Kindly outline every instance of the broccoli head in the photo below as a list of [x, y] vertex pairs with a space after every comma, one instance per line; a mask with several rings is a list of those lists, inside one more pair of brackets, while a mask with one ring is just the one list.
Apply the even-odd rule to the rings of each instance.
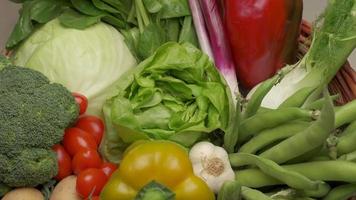
[[18, 154], [14, 157], [10, 157], [6, 156], [0, 154], [0, 177], [3, 183], [11, 187], [36, 186], [41, 183], [45, 183], [53, 177], [57, 175], [58, 171], [58, 166], [56, 156], [54, 152], [46, 149], [38, 149], [32, 148], [30, 149], [24, 149]]
[[39, 72], [27, 68], [17, 67], [6, 67], [0, 71], [0, 122], [2, 125], [0, 128], [0, 152], [5, 152], [5, 154], [10, 154], [23, 148], [48, 148], [61, 141], [64, 133], [64, 129], [73, 123], [77, 119], [79, 112], [78, 106], [70, 92], [64, 87], [59, 84], [49, 82], [47, 78]]
[[[75, 122], [79, 114], [79, 108], [71, 92], [60, 84], [52, 83], [41, 73], [31, 69], [13, 66], [5, 66], [0, 72], [0, 169], [5, 165], [4, 157], [11, 163], [6, 166], [26, 162], [26, 159], [50, 165], [50, 166], [38, 168], [35, 167], [31, 168], [30, 162], [27, 168], [23, 168], [21, 173], [20, 166], [17, 172], [18, 177], [11, 179], [5, 179], [9, 175], [10, 171], [0, 170], [0, 179], [6, 184], [10, 186], [31, 186], [18, 184], [19, 180], [16, 182], [11, 182], [19, 178], [21, 183], [26, 183], [26, 178], [33, 178], [29, 174], [38, 174], [47, 175], [44, 182], [49, 180], [57, 169], [56, 163], [53, 163], [52, 153], [50, 149], [53, 145], [58, 143], [62, 140], [65, 129]], [[33, 185], [43, 183], [43, 179], [36, 177], [34, 182], [28, 181]], [[40, 155], [30, 153], [31, 149], [41, 153]], [[24, 159], [20, 161], [17, 159], [22, 156]], [[41, 168], [44, 173], [37, 173]], [[47, 160], [42, 157], [47, 155]], [[31, 160], [30, 156], [34, 156]], [[11, 162], [15, 160], [18, 162]], [[46, 153], [41, 151], [47, 151]]]

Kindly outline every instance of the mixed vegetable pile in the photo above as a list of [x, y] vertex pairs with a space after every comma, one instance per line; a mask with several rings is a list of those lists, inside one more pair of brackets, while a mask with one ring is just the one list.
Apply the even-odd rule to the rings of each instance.
[[296, 55], [302, 10], [302, 0], [217, 1], [211, 0], [12, 0], [22, 5], [19, 19], [6, 45], [8, 56], [0, 56], [0, 196], [4, 200], [28, 199], [33, 200], [112, 200], [116, 199], [125, 200], [214, 200], [309, 200], [313, 199], [346, 200], [356, 196], [356, 100], [340, 106], [333, 103], [339, 94], [330, 95], [326, 87], [346, 61], [356, 46], [356, 0], [330, 0], [324, 12], [315, 22], [308, 52], [297, 62]]

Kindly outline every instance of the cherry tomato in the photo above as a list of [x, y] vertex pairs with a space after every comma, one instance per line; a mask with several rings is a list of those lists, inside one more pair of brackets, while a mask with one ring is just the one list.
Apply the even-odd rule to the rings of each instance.
[[107, 176], [109, 178], [110, 178], [113, 172], [118, 168], [117, 165], [116, 165], [112, 163], [111, 163], [106, 162], [102, 164], [100, 168]]
[[108, 179], [104, 172], [102, 170], [98, 169], [90, 168], [80, 172], [77, 178], [76, 185], [76, 189], [79, 194], [83, 197], [85, 198], [91, 195], [94, 196], [98, 196], [106, 183]]
[[90, 149], [86, 149], [78, 152], [77, 152], [73, 158], [72, 163], [72, 167], [74, 174], [78, 174], [82, 171], [89, 168], [100, 168], [102, 163], [102, 161], [99, 154], [96, 150]]
[[97, 149], [97, 145], [93, 136], [90, 134], [80, 129], [76, 128], [70, 128], [65, 131], [65, 133], [64, 138], [62, 142], [69, 155], [73, 156], [78, 152], [81, 150], [88, 149]]
[[100, 200], [100, 197], [98, 196], [91, 196], [93, 197], [89, 197], [84, 200]]
[[76, 127], [81, 129], [93, 135], [98, 145], [99, 145], [103, 136], [104, 132], [104, 125], [103, 121], [99, 118], [95, 116], [91, 116], [87, 115], [89, 116], [84, 116], [80, 117], [76, 125]]
[[57, 176], [53, 177], [58, 181], [59, 181], [72, 174], [71, 159], [69, 155], [61, 144], [57, 144], [52, 147], [52, 148], [55, 152], [57, 156], [58, 166], [58, 172]]
[[73, 92], [72, 94], [80, 108], [79, 115], [80, 113], [80, 115], [85, 113], [87, 109], [88, 103], [88, 99], [83, 95], [79, 93]]

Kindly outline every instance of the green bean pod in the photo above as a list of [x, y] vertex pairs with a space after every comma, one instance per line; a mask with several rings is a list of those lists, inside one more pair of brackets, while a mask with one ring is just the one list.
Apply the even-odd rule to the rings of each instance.
[[355, 195], [356, 195], [356, 184], [345, 184], [347, 185], [342, 185], [334, 188], [328, 193], [329, 194], [322, 199], [324, 200], [346, 200]]
[[240, 200], [241, 198], [241, 186], [239, 182], [235, 180], [231, 181], [226, 181], [223, 185], [218, 193], [217, 198], [217, 200]]
[[258, 113], [262, 113], [267, 112], [273, 110], [275, 109], [273, 109], [264, 107], [260, 107], [257, 112]]
[[289, 186], [296, 189], [311, 190], [316, 190], [322, 182], [313, 181], [298, 173], [292, 171], [286, 170], [274, 162], [270, 160], [262, 158], [252, 154], [242, 153], [229, 154], [230, 163], [234, 167], [249, 165], [255, 165], [263, 172]]
[[268, 196], [257, 190], [242, 186], [241, 189], [241, 194], [244, 200], [273, 200], [272, 198]]
[[335, 127], [338, 128], [343, 125], [346, 124], [350, 123], [356, 120], [356, 100], [354, 100], [340, 107], [340, 109], [336, 110], [335, 115]]
[[[303, 163], [288, 165], [280, 166], [286, 170], [293, 171], [299, 173], [312, 180], [329, 181], [337, 181], [341, 182], [354, 183], [356, 179], [356, 163], [338, 160], [334, 160], [330, 161], [319, 161]], [[258, 169], [248, 169], [244, 170], [236, 171], [236, 178], [241, 184], [241, 185], [254, 188], [258, 188], [268, 186], [278, 185], [283, 184], [283, 182], [269, 175]]]
[[338, 160], [350, 161], [351, 162], [356, 162], [356, 151], [353, 151], [353, 152], [345, 154], [339, 157]]
[[340, 135], [340, 137], [347, 135], [355, 131], [356, 129], [356, 121], [354, 121], [350, 123]]
[[[326, 99], [323, 98], [316, 100], [306, 105], [303, 105], [302, 108], [309, 110], [321, 110], [324, 104], [325, 100]], [[339, 95], [337, 94], [335, 95], [333, 95], [330, 97], [333, 102], [339, 98]]]
[[[320, 146], [297, 157], [292, 159], [285, 163], [288, 164], [293, 164], [307, 162], [320, 157], [320, 156], [324, 156], [324, 146]], [[330, 160], [329, 156], [328, 159], [326, 160]], [[327, 155], [328, 151], [325, 155]]]
[[[263, 187], [270, 186], [282, 185], [284, 183], [277, 179], [270, 176], [258, 169], [248, 169], [244, 170], [241, 170], [236, 172], [236, 180], [238, 180], [241, 185], [248, 187], [255, 188], [259, 188]], [[324, 182], [320, 182], [320, 183], [317, 188], [318, 189], [310, 190], [298, 190], [298, 193], [301, 193], [310, 197], [322, 197], [326, 195], [329, 191], [330, 190], [330, 186]]]
[[351, 132], [351, 130], [348, 134], [342, 135], [342, 136], [338, 138], [338, 141], [336, 147], [337, 151], [337, 155], [341, 155], [350, 153], [354, 151], [356, 151], [356, 129]]
[[317, 161], [313, 162], [296, 164], [292, 165], [285, 166], [285, 169], [298, 172], [313, 180], [332, 181], [340, 181], [345, 182], [352, 183], [356, 181], [356, 163], [338, 160], [333, 160], [329, 161]]
[[239, 131], [238, 128], [240, 124], [241, 118], [241, 99], [238, 99], [236, 105], [235, 110], [236, 108], [234, 115], [232, 123], [231, 121], [230, 123], [234, 124], [225, 132], [224, 137], [224, 147], [228, 153], [230, 153], [234, 152], [238, 139], [239, 135]]
[[280, 108], [282, 109], [273, 110], [261, 113], [257, 113], [257, 114], [249, 118], [242, 121], [239, 127], [240, 135], [239, 141], [245, 141], [251, 136], [257, 135], [259, 133], [263, 130], [275, 127], [290, 121], [297, 120], [312, 120], [315, 116], [315, 112], [298, 108]]
[[300, 192], [299, 192], [294, 189], [288, 188], [290, 189], [285, 189], [276, 193], [268, 194], [272, 199], [277, 200], [312, 200], [314, 199], [307, 196], [304, 195], [306, 194], [300, 194]]
[[345, 130], [340, 134], [339, 135], [338, 141], [336, 146], [337, 152], [337, 153], [339, 156], [345, 154], [352, 154], [353, 151], [356, 151], [355, 145], [354, 144], [356, 140], [356, 121], [353, 121], [353, 122], [349, 124]]
[[271, 196], [274, 199], [287, 200], [308, 199], [312, 199], [309, 197], [322, 197], [326, 195], [330, 190], [330, 186], [328, 184], [324, 183], [323, 185], [316, 190], [299, 190], [291, 189], [282, 191]]
[[277, 75], [261, 83], [256, 90], [248, 100], [246, 107], [246, 108], [244, 111], [244, 118], [248, 118], [256, 114], [261, 105], [262, 102], [264, 98], [267, 94], [272, 88], [272, 87], [278, 83], [281, 77], [282, 76]]
[[320, 116], [318, 120], [313, 123], [313, 124], [303, 131], [285, 140], [262, 153], [260, 156], [274, 161], [277, 163], [284, 163], [303, 154], [316, 148], [324, 144], [329, 135], [334, 129], [334, 123], [335, 123], [333, 106], [329, 96], [325, 95], [327, 100], [323, 108]]
[[306, 87], [304, 88], [303, 88], [294, 93], [294, 94], [285, 100], [279, 107], [279, 108], [296, 107], [301, 107], [313, 91], [315, 91], [316, 88], [314, 87]]
[[281, 181], [266, 174], [259, 169], [255, 168], [251, 168], [249, 169], [239, 170], [235, 171], [235, 179], [242, 185], [248, 187], [254, 188], [258, 188], [270, 186], [283, 185], [282, 181]]
[[320, 187], [319, 186], [317, 190], [309, 190], [299, 191], [299, 192], [304, 194], [305, 196], [314, 197], [319, 197], [319, 198], [324, 196], [327, 195], [331, 188], [327, 183], [323, 182], [323, 183]]
[[244, 144], [239, 150], [239, 152], [248, 153], [254, 154], [255, 153], [268, 145], [280, 140], [288, 138], [305, 129], [310, 125], [310, 123], [301, 121], [294, 121], [296, 122], [291, 122], [284, 124], [281, 125], [274, 128], [264, 130]]

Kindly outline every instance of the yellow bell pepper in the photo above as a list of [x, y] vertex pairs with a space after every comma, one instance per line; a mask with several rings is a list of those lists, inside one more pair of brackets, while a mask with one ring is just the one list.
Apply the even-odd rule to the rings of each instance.
[[124, 156], [119, 168], [112, 176], [102, 192], [100, 198], [102, 200], [154, 200], [164, 200], [168, 199], [183, 200], [215, 200], [214, 194], [203, 180], [194, 175], [191, 163], [189, 159], [188, 154], [180, 145], [167, 141], [141, 141], [129, 147]]

